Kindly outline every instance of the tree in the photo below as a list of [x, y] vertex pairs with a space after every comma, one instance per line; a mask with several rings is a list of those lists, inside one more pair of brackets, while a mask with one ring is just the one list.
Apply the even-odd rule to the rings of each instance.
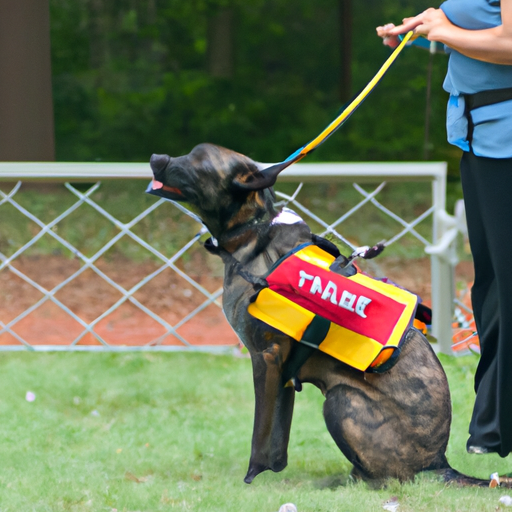
[[341, 70], [340, 75], [340, 100], [344, 103], [350, 99], [352, 94], [352, 26], [353, 22], [352, 9], [352, 0], [339, 0], [340, 40], [340, 55], [341, 59], [340, 66]]
[[23, 161], [54, 160], [54, 128], [51, 76], [49, 0], [0, 0], [0, 160]]
[[234, 15], [233, 8], [224, 8], [208, 19], [207, 49], [208, 57], [208, 69], [212, 77], [233, 79], [234, 69], [233, 27]]
[[[50, 0], [57, 155], [58, 160], [147, 160], [152, 153], [184, 154], [201, 141], [227, 146], [261, 161], [280, 161], [317, 135], [336, 115], [344, 102], [368, 83], [391, 52], [375, 35], [375, 26], [390, 21], [396, 22], [425, 8], [425, 0], [367, 0], [361, 3], [350, 0], [327, 0], [317, 3], [308, 0], [150, 0], [141, 3], [134, 0]], [[353, 117], [317, 151], [308, 157], [308, 161], [417, 160], [423, 158], [425, 102], [429, 53], [408, 47]], [[457, 162], [459, 154], [448, 149], [444, 127], [445, 99], [441, 86], [446, 64], [445, 57], [436, 55], [433, 61], [431, 136], [430, 158]]]

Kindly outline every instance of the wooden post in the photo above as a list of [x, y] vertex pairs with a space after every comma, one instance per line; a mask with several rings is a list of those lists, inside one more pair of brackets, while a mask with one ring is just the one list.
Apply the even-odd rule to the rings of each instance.
[[49, 0], [0, 0], [0, 161], [51, 161], [55, 159], [53, 106], [51, 80]]

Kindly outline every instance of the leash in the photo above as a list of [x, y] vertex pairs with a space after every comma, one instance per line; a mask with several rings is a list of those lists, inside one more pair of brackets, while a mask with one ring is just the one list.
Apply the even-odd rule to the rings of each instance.
[[402, 40], [369, 83], [365, 87], [348, 105], [339, 115], [336, 119], [329, 124], [319, 135], [293, 153], [282, 162], [273, 165], [265, 170], [266, 173], [279, 172], [299, 161], [328, 139], [335, 131], [339, 129], [363, 102], [379, 82], [391, 66], [413, 35], [413, 30], [404, 35]]

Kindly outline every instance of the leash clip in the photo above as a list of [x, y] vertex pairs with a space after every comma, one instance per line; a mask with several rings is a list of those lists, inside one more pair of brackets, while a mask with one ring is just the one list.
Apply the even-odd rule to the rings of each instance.
[[372, 247], [367, 246], [357, 247], [352, 253], [350, 257], [350, 261], [354, 260], [355, 258], [370, 259], [374, 258], [382, 253], [385, 247], [385, 241], [381, 241]]

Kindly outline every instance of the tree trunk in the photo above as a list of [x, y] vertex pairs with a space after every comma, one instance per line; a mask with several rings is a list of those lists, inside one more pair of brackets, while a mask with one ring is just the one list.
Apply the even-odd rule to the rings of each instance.
[[208, 65], [208, 70], [213, 77], [226, 78], [232, 78], [234, 70], [234, 52], [233, 29], [233, 21], [234, 17], [232, 9], [227, 8], [221, 10], [214, 16], [208, 20], [208, 41], [207, 45]]
[[89, 4], [89, 31], [90, 53], [90, 67], [95, 70], [100, 69], [106, 65], [110, 59], [110, 51], [108, 42], [109, 22], [108, 17], [103, 0], [90, 0]]
[[53, 161], [55, 156], [53, 106], [51, 78], [49, 0], [0, 0], [0, 160], [9, 161]]
[[340, 44], [340, 100], [344, 103], [348, 102], [352, 95], [352, 72], [351, 68], [352, 62], [352, 0], [339, 0], [339, 22]]

